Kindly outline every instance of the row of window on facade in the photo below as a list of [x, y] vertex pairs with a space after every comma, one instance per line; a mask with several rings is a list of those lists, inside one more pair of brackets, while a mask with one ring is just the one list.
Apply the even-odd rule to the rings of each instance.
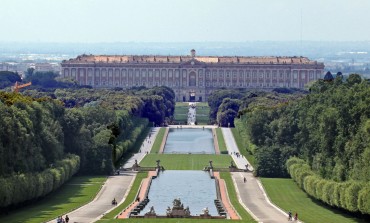
[[[194, 84], [189, 82], [189, 85], [183, 84], [182, 85], [178, 82], [169, 83], [163, 82], [140, 82], [130, 83], [107, 81], [101, 81], [103, 82], [96, 81], [94, 85], [92, 81], [88, 81], [88, 85], [94, 86], [120, 86], [124, 87], [141, 86], [159, 86], [163, 85], [171, 87], [179, 87], [196, 86], [195, 82]], [[226, 82], [206, 82], [206, 87], [240, 87], [259, 86], [263, 87], [263, 86], [267, 87], [278, 86], [284, 87], [283, 86], [289, 87], [291, 83], [289, 82], [248, 82], [244, 83]], [[203, 82], [199, 82], [199, 87], [203, 87]], [[299, 81], [295, 81], [291, 84], [297, 84], [298, 82]], [[84, 84], [84, 81], [80, 81], [80, 84]], [[299, 82], [304, 84], [307, 82]]]
[[[250, 79], [250, 78], [257, 79], [257, 78], [262, 79], [271, 79], [269, 78], [275, 79], [279, 78], [280, 79], [290, 79], [291, 77], [289, 73], [285, 74], [286, 75], [280, 74], [279, 77], [276, 75], [264, 74], [260, 73], [260, 74], [250, 74], [252, 75], [247, 74], [246, 76], [239, 76], [239, 80]], [[221, 75], [222, 76], [215, 76], [212, 78], [207, 78], [204, 80], [218, 80], [231, 79], [231, 77], [227, 76], [225, 78]], [[317, 79], [321, 77], [321, 73], [317, 73], [316, 76], [313, 72], [309, 72], [308, 78], [313, 79]], [[127, 79], [133, 79], [133, 77], [131, 76], [127, 76], [124, 75], [120, 76], [116, 76], [116, 78]], [[107, 75], [102, 74], [103, 75], [95, 75], [95, 78], [100, 78], [102, 77], [106, 79]], [[141, 79], [153, 78], [154, 77], [142, 75]], [[307, 74], [302, 74], [299, 76], [303, 79], [307, 78]], [[72, 72], [70, 77], [76, 78], [76, 73]], [[162, 80], [172, 79], [172, 77], [163, 77], [162, 75]], [[86, 75], [83, 73], [79, 73], [79, 77], [83, 78]], [[298, 73], [293, 73], [293, 78], [298, 78]], [[93, 75], [88, 73], [87, 77], [93, 77]], [[63, 76], [68, 77], [69, 77], [68, 72]], [[135, 79], [140, 79], [140, 76], [135, 76]], [[203, 80], [203, 78], [199, 76], [198, 80]], [[109, 78], [113, 78], [113, 76], [108, 75]], [[183, 76], [183, 78], [187, 79], [187, 76]], [[233, 77], [232, 79], [237, 79], [237, 77]], [[181, 79], [179, 78], [174, 78], [177, 79]], [[159, 80], [159, 77], [155, 77], [158, 78]]]

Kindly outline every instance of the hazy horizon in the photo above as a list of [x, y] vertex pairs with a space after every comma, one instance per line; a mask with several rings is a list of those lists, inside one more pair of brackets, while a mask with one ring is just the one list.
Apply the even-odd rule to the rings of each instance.
[[176, 1], [166, 0], [147, 1], [143, 0], [128, 1], [114, 0], [107, 1], [99, 0], [80, 0], [76, 1], [64, 0], [53, 1], [41, 0], [2, 0], [0, 11], [0, 26], [2, 30], [0, 41], [5, 42], [91, 43], [105, 43], [128, 42], [149, 43], [168, 42], [172, 43], [185, 42], [238, 42], [261, 41], [345, 41], [370, 41], [370, 31], [367, 27], [370, 21], [370, 1], [366, 0], [278, 0], [230, 0], [226, 1], [214, 0], [180, 0]]

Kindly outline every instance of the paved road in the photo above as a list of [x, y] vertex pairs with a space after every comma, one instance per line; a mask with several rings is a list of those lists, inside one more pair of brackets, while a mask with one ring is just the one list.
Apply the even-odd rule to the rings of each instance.
[[[118, 203], [123, 202], [126, 192], [129, 188], [133, 180], [137, 173], [126, 171], [120, 175], [112, 176], [109, 177], [98, 194], [93, 201], [72, 212], [68, 213], [69, 218], [71, 223], [84, 223], [93, 222], [101, 218], [103, 214], [115, 207], [111, 205], [111, 202], [115, 197]], [[55, 220], [49, 221], [54, 223], [57, 221]]]
[[222, 133], [224, 137], [226, 146], [234, 161], [236, 166], [241, 169], [245, 169], [247, 164], [249, 170], [253, 171], [253, 168], [247, 160], [246, 158], [241, 155], [238, 157], [237, 157], [236, 153], [240, 153], [234, 138], [230, 128], [222, 128]]
[[[269, 223], [283, 223], [292, 222], [287, 220], [287, 215], [278, 209], [274, 207], [266, 197], [265, 192], [262, 188], [258, 179], [254, 177], [252, 173], [248, 172], [235, 172], [231, 174], [236, 185], [238, 190], [239, 198], [254, 216], [254, 218], [260, 222]], [[244, 177], [247, 179], [246, 183], [244, 183]]]
[[[70, 222], [75, 223], [85, 223], [97, 221], [99, 219], [103, 216], [103, 214], [108, 212], [115, 207], [111, 205], [111, 201], [115, 198], [119, 205], [124, 201], [126, 192], [128, 191], [136, 175], [136, 172], [128, 171], [121, 171], [120, 175], [110, 176], [105, 183], [100, 191], [93, 201], [69, 213]], [[152, 147], [156, 136], [160, 128], [152, 128], [150, 133], [144, 141], [140, 150], [140, 152], [135, 154], [124, 164], [123, 168], [131, 168], [136, 159], [139, 163], [145, 156], [147, 151], [149, 154]], [[55, 223], [56, 219], [49, 222], [51, 223]]]
[[124, 165], [123, 168], [127, 169], [132, 167], [135, 162], [136, 159], [138, 163], [145, 157], [146, 153], [150, 153], [151, 150], [156, 137], [159, 131], [160, 127], [153, 127], [155, 128], [151, 128], [150, 134], [150, 138], [149, 135], [148, 135], [144, 141], [139, 152], [139, 153], [134, 154]]
[[190, 102], [189, 105], [188, 118], [188, 122], [187, 120], [188, 125], [195, 125], [196, 119], [196, 107], [192, 107], [192, 106], [196, 106], [196, 103], [194, 103]]
[[[287, 218], [289, 216], [278, 208], [272, 204], [267, 197], [265, 192], [258, 178], [255, 178], [252, 173], [248, 172], [239, 172], [237, 173], [232, 173], [232, 177], [237, 188], [237, 192], [240, 200], [245, 208], [258, 222], [269, 223], [282, 223], [289, 222]], [[245, 165], [248, 164], [249, 169], [252, 170], [253, 168], [245, 158], [241, 156], [237, 157], [234, 153], [239, 153], [239, 150], [236, 144], [230, 128], [222, 128], [222, 131], [228, 151], [232, 154], [233, 159], [238, 168], [245, 169]], [[244, 183], [244, 177], [245, 177], [248, 182]]]

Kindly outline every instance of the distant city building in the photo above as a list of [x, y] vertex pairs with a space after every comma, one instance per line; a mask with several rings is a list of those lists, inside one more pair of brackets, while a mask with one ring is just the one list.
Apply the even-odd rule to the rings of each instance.
[[60, 65], [57, 63], [35, 63], [34, 68], [35, 68], [35, 72], [47, 72], [51, 71], [55, 72], [60, 73]]
[[6, 71], [17, 72], [23, 79], [25, 76], [25, 74], [28, 68], [34, 68], [36, 73], [37, 72], [47, 72], [51, 71], [60, 74], [60, 64], [58, 63], [40, 63], [26, 62], [28, 63], [20, 62], [2, 62], [4, 63], [0, 63], [0, 71]]
[[8, 71], [17, 72], [17, 65], [19, 64], [12, 62], [2, 62], [4, 63], [0, 63], [0, 71]]
[[127, 55], [81, 55], [74, 59], [64, 60], [61, 64], [63, 77], [76, 79], [81, 85], [89, 85], [99, 88], [117, 87], [128, 88], [136, 86], [142, 86], [151, 87], [164, 85], [172, 88], [175, 92], [177, 101], [206, 101], [210, 93], [214, 90], [220, 88], [272, 89], [277, 87], [296, 88], [303, 88], [308, 83], [322, 78], [324, 69], [324, 64], [316, 61], [312, 61], [305, 57], [242, 57], [236, 56], [232, 57], [206, 56], [197, 56], [195, 50], [191, 50], [191, 56]]

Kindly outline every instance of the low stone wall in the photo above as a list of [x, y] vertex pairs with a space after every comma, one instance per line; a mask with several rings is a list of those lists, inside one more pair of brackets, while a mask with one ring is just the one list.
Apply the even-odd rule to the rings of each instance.
[[[215, 173], [215, 171], [220, 172], [252, 172], [252, 171], [245, 169], [241, 169], [234, 167], [229, 168], [231, 167], [227, 168], [212, 168]], [[202, 170], [206, 171], [210, 171], [210, 168], [208, 167], [206, 167]]]

